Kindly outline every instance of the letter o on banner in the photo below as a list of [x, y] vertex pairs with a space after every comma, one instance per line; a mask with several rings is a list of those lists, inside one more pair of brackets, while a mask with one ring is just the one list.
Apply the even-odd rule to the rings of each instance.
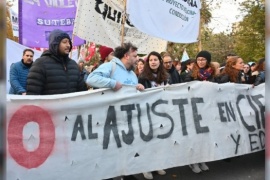
[[[24, 167], [29, 169], [33, 168], [37, 168], [39, 166], [44, 163], [51, 153], [54, 146], [55, 138], [55, 128], [49, 113], [43, 109], [37, 106], [31, 105], [26, 105], [17, 110], [11, 118], [9, 124], [8, 123], [7, 136], [8, 150], [10, 154], [18, 164]], [[25, 125], [30, 122], [36, 122], [39, 126], [40, 135], [40, 139], [38, 147], [35, 151], [29, 152], [24, 148], [23, 143], [23, 129]]]

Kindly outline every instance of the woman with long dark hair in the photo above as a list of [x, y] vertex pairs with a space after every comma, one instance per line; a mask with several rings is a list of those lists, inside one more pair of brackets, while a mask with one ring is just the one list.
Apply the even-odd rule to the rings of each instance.
[[[168, 83], [169, 75], [166, 71], [162, 63], [162, 59], [161, 55], [157, 52], [153, 51], [148, 55], [144, 65], [144, 68], [142, 72], [139, 76], [138, 82], [139, 81], [145, 88], [151, 88], [160, 86], [164, 86]], [[153, 179], [153, 176], [151, 172], [144, 172], [143, 174], [145, 179]], [[159, 170], [156, 172], [160, 175], [164, 175], [167, 173], [163, 170]]]
[[249, 64], [247, 63], [248, 64], [244, 64], [243, 74], [244, 76], [245, 82], [243, 83], [248, 84], [252, 84], [251, 79], [252, 81], [251, 74], [251, 68]]
[[145, 89], [148, 88], [156, 87], [160, 86], [165, 85], [168, 83], [169, 75], [166, 70], [162, 64], [162, 58], [160, 54], [158, 52], [152, 51], [148, 56], [145, 63], [143, 71], [139, 77], [139, 84], [140, 82], [143, 86], [144, 84]]
[[139, 59], [136, 66], [135, 71], [135, 75], [136, 73], [137, 77], [142, 73], [144, 67], [145, 61], [143, 59]]

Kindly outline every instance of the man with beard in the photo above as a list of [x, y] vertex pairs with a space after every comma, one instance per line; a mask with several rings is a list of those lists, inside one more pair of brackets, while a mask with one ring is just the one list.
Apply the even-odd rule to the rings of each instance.
[[48, 95], [69, 93], [87, 90], [86, 86], [83, 80], [80, 76], [80, 72], [77, 63], [73, 60], [69, 58], [69, 53], [72, 49], [72, 44], [71, 40], [69, 36], [66, 32], [57, 29], [52, 31], [49, 38], [49, 50], [44, 51], [40, 58], [37, 59], [31, 68], [27, 80], [27, 95]]
[[[132, 85], [137, 88], [136, 89], [141, 91], [145, 89], [143, 85], [138, 83], [138, 80], [136, 74], [132, 71], [133, 67], [137, 61], [137, 47], [136, 47], [130, 43], [125, 43], [121, 46], [119, 46], [115, 48], [114, 54], [114, 58], [109, 62], [101, 64], [100, 66], [91, 73], [89, 75], [86, 82], [89, 86], [97, 88], [110, 88], [114, 90], [115, 91], [117, 91], [123, 87], [123, 85]], [[127, 175], [129, 176], [123, 176], [123, 180], [136, 180], [137, 178], [136, 177], [132, 175]], [[113, 178], [109, 178], [111, 179], [105, 179], [108, 180], [113, 180]]]
[[171, 55], [167, 53], [166, 52], [163, 56], [163, 65], [167, 71], [170, 75], [169, 82], [169, 84], [174, 84], [181, 83], [181, 79], [179, 74], [173, 64]]
[[138, 80], [136, 75], [133, 71], [133, 66], [136, 64], [137, 60], [137, 47], [136, 47], [130, 43], [124, 43], [122, 46], [116, 47], [114, 53], [114, 57], [109, 63], [105, 63], [101, 65], [89, 75], [86, 82], [89, 86], [97, 88], [110, 88], [116, 91], [122, 88], [123, 85], [133, 85], [139, 90], [144, 90], [144, 86], [140, 84], [138, 84]]
[[22, 60], [18, 62], [12, 64], [10, 68], [10, 82], [11, 88], [10, 86], [9, 94], [26, 95], [27, 75], [28, 77], [29, 70], [32, 65], [33, 61], [34, 51], [31, 49], [24, 49], [23, 54]]

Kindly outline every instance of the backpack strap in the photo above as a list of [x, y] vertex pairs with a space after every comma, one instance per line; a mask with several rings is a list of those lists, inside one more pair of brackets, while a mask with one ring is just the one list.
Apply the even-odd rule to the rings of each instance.
[[110, 75], [110, 79], [112, 77], [115, 71], [116, 67], [116, 63], [114, 61], [110, 62], [112, 63], [112, 69]]

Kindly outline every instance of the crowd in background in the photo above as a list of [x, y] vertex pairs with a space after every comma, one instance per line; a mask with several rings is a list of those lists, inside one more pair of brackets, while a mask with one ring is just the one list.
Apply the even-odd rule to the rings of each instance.
[[[168, 78], [165, 84], [173, 84], [187, 82], [195, 80], [204, 81], [210, 81], [216, 83], [223, 83], [230, 82], [235, 83], [250, 84], [256, 86], [260, 84], [265, 82], [265, 58], [258, 59], [258, 62], [251, 62], [245, 63], [243, 59], [235, 54], [227, 54], [223, 64], [216, 61], [212, 61], [211, 57], [211, 53], [207, 51], [202, 51], [198, 53], [196, 57], [185, 60], [182, 62], [172, 56], [168, 52], [163, 52], [159, 53], [154, 51], [143, 57], [137, 56], [137, 61], [133, 68], [133, 69], [139, 80], [146, 76], [148, 72], [148, 76], [155, 73], [151, 66], [149, 70], [149, 58], [151, 54], [155, 54], [156, 57], [160, 58], [160, 65], [163, 65], [164, 70], [167, 70]], [[105, 53], [101, 50], [101, 59], [98, 65], [93, 66], [86, 74], [90, 74], [92, 72], [100, 65], [105, 62], [109, 62], [113, 57], [113, 49], [105, 46], [101, 46], [102, 49], [105, 48], [111, 49]], [[156, 81], [158, 81], [160, 86], [159, 78], [156, 77]], [[82, 59], [78, 63], [82, 62], [84, 63]]]

